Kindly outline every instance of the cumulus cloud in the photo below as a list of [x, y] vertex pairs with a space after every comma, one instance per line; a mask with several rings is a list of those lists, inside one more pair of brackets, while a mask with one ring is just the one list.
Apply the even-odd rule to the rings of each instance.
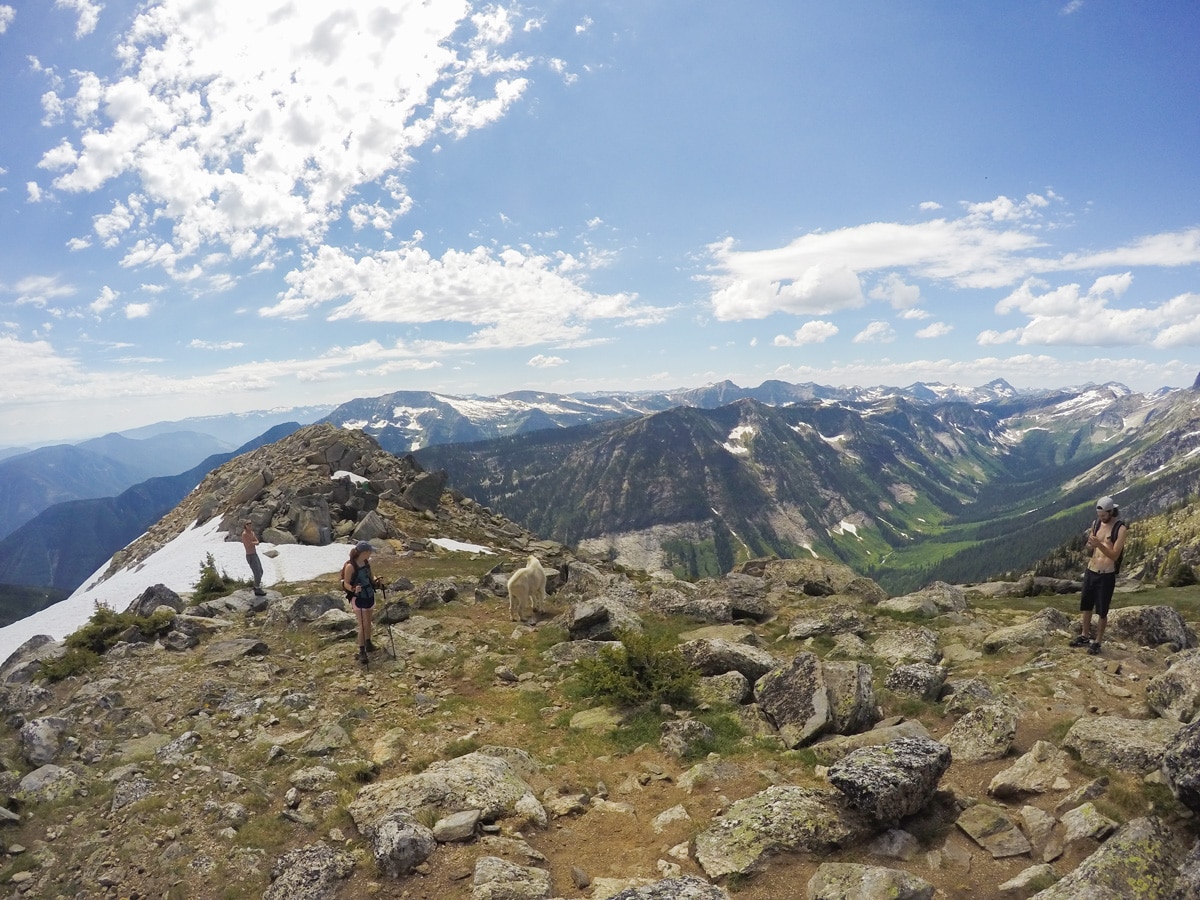
[[88, 307], [91, 312], [96, 315], [100, 315], [112, 307], [116, 299], [120, 296], [119, 292], [106, 285], [101, 288], [98, 296]]
[[152, 309], [152, 304], [148, 303], [127, 303], [124, 308], [124, 314], [127, 319], [132, 319], [143, 318], [149, 316]]
[[773, 342], [775, 346], [786, 347], [792, 347], [823, 342], [839, 333], [838, 327], [831, 322], [820, 320], [811, 320], [795, 331], [792, 337], [784, 335], [777, 335]]
[[925, 201], [919, 204], [919, 209], [922, 211], [934, 211], [942, 209], [942, 204], [935, 201]]
[[98, 24], [99, 16], [103, 8], [103, 4], [92, 2], [92, 0], [55, 0], [55, 7], [74, 11], [78, 16], [75, 34], [76, 38], [80, 38], [92, 33]]
[[37, 182], [31, 181], [26, 183], [28, 203], [39, 203], [43, 198], [43, 193]]
[[16, 305], [31, 305], [43, 309], [49, 302], [75, 295], [77, 291], [76, 287], [60, 280], [59, 276], [26, 276], [10, 287], [0, 286], [0, 290], [15, 295]]
[[554, 368], [565, 364], [568, 360], [555, 356], [547, 356], [539, 354], [532, 357], [527, 363], [528, 366], [536, 368]]
[[891, 343], [895, 338], [895, 331], [889, 323], [877, 320], [871, 322], [852, 339], [854, 343]]
[[1163, 348], [1200, 345], [1200, 330], [1195, 324], [1200, 314], [1200, 294], [1184, 293], [1157, 305], [1118, 307], [1113, 305], [1124, 296], [1133, 282], [1133, 273], [1125, 272], [1098, 277], [1086, 291], [1077, 282], [1053, 287], [1042, 279], [1029, 278], [996, 305], [998, 314], [1019, 313], [1027, 318], [1026, 324], [1007, 330], [984, 330], [976, 338], [981, 345], [1012, 343], [1024, 345], [1064, 345], [1105, 347], [1139, 345]]
[[7, 30], [9, 25], [14, 21], [16, 12], [13, 7], [6, 5], [0, 5], [0, 34], [4, 34]]
[[[1051, 251], [1043, 219], [1061, 198], [1049, 191], [1014, 200], [1003, 195], [990, 201], [963, 204], [963, 214], [913, 223], [877, 222], [803, 235], [781, 247], [757, 250], [740, 249], [732, 237], [710, 245], [709, 302], [717, 320], [760, 319], [776, 313], [824, 315], [862, 306], [868, 299], [881, 300], [899, 308], [919, 302], [921, 281], [963, 289], [1009, 288], [1032, 276], [1058, 272], [1150, 266], [1175, 267], [1200, 263], [1200, 228], [1148, 235], [1124, 245], [1100, 251]], [[873, 277], [879, 279], [864, 299], [862, 282]]]
[[334, 247], [323, 247], [306, 258], [303, 266], [287, 275], [289, 287], [276, 304], [259, 311], [269, 317], [301, 317], [320, 305], [337, 304], [327, 317], [402, 324], [461, 323], [474, 329], [460, 341], [438, 343], [439, 348], [505, 348], [581, 340], [593, 320], [618, 320], [632, 325], [661, 322], [664, 311], [641, 305], [634, 294], [598, 294], [587, 289], [579, 273], [587, 268], [569, 254], [541, 255], [510, 248], [495, 251], [481, 246], [469, 251], [447, 250], [439, 259], [414, 242], [400, 249], [358, 256]]
[[931, 339], [945, 336], [953, 331], [953, 326], [947, 324], [943, 322], [935, 322], [915, 332], [915, 336], [920, 339]]
[[[278, 5], [219, 0], [202, 4], [167, 0], [143, 8], [117, 49], [124, 67], [112, 79], [80, 72], [78, 93], [62, 100], [86, 126], [44, 154], [38, 165], [53, 173], [56, 190], [90, 193], [119, 178], [132, 179], [137, 189], [92, 222], [98, 238], [108, 247], [127, 241], [126, 266], [158, 265], [177, 278], [196, 279], [195, 260], [218, 248], [230, 260], [277, 260], [293, 241], [311, 247], [325, 239], [334, 223], [347, 216], [357, 226], [387, 227], [412, 204], [402, 179], [417, 149], [447, 136], [462, 137], [501, 118], [525, 92], [527, 58], [502, 50], [514, 31], [509, 12], [497, 6], [474, 13], [464, 0], [369, 7], [353, 1]], [[86, 0], [70, 0], [81, 15], [99, 6]]]

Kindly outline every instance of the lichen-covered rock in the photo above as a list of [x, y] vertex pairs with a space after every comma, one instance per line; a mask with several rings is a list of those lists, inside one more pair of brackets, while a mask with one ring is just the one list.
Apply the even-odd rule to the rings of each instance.
[[1168, 669], [1150, 680], [1146, 687], [1147, 703], [1157, 715], [1183, 723], [1195, 721], [1200, 710], [1200, 649], [1189, 649], [1174, 655], [1168, 661]]
[[698, 639], [681, 643], [678, 649], [691, 666], [699, 671], [700, 675], [713, 676], [737, 670], [753, 683], [780, 664], [779, 660], [766, 650], [744, 643], [737, 643], [722, 639]]
[[947, 681], [943, 690], [945, 709], [947, 713], [959, 715], [969, 712], [979, 706], [986, 705], [1002, 699], [1002, 695], [988, 682], [982, 678], [975, 677], [963, 679], [952, 679]]
[[638, 614], [617, 596], [603, 596], [598, 598], [575, 604], [569, 613], [568, 630], [572, 639], [577, 640], [613, 641], [619, 639], [621, 632], [639, 633], [644, 629]]
[[688, 596], [675, 589], [667, 588], [653, 591], [646, 606], [651, 610], [667, 616], [676, 616], [698, 622], [719, 624], [732, 622], [733, 618], [732, 606], [727, 598], [713, 598]]
[[790, 785], [776, 785], [733, 804], [695, 838], [695, 858], [710, 878], [749, 873], [761, 869], [769, 857], [782, 852], [818, 853], [853, 844], [867, 836], [872, 829], [869, 820], [854, 809], [838, 794]]
[[1084, 762], [1091, 765], [1138, 774], [1144, 774], [1160, 766], [1167, 744], [1181, 728], [1178, 722], [1165, 719], [1133, 720], [1115, 717], [1086, 717], [1075, 721], [1063, 741], [1064, 748], [1076, 751]]
[[387, 877], [398, 878], [407, 875], [430, 856], [436, 848], [436, 838], [429, 828], [417, 821], [409, 811], [401, 809], [393, 812], [376, 825], [372, 839], [372, 849], [377, 866]]
[[818, 761], [827, 765], [832, 763], [861, 748], [889, 743], [900, 738], [911, 737], [930, 739], [930, 734], [921, 722], [915, 719], [905, 721], [896, 725], [873, 729], [856, 734], [829, 738], [812, 745], [812, 750]]
[[680, 758], [694, 755], [705, 744], [711, 745], [714, 738], [714, 732], [709, 726], [695, 719], [665, 721], [661, 726], [662, 734], [660, 740], [660, 745], [665, 753]]
[[867, 631], [867, 620], [858, 610], [845, 604], [832, 604], [834, 605], [805, 613], [792, 622], [787, 635], [790, 639], [801, 640], [820, 635], [836, 635], [849, 633], [861, 635]]
[[697, 700], [712, 704], [738, 706], [752, 696], [752, 686], [749, 680], [739, 672], [734, 671], [715, 676], [702, 676], [694, 690], [694, 694]]
[[521, 866], [493, 856], [484, 856], [476, 861], [472, 886], [471, 900], [544, 900], [551, 896], [550, 873], [543, 869]]
[[479, 809], [485, 822], [507, 817], [525, 817], [521, 809], [541, 809], [543, 821], [545, 813], [528, 785], [505, 759], [477, 751], [451, 760], [435, 762], [421, 773], [378, 782], [364, 787], [349, 807], [350, 814], [360, 832], [370, 836], [381, 821], [397, 810], [404, 809], [416, 814], [423, 810], [431, 810], [438, 816], [469, 809]]
[[1178, 611], [1169, 605], [1126, 607], [1112, 610], [1109, 614], [1106, 635], [1110, 639], [1122, 640], [1144, 646], [1170, 645], [1177, 651], [1196, 646], [1196, 638]]
[[160, 606], [167, 606], [177, 612], [183, 611], [184, 605], [182, 598], [174, 591], [159, 582], [145, 589], [141, 595], [129, 604], [125, 612], [132, 613], [136, 616], [149, 617]]
[[18, 734], [18, 744], [21, 755], [27, 763], [35, 767], [54, 762], [61, 752], [63, 739], [70, 727], [70, 723], [67, 719], [56, 716], [45, 716], [30, 721], [22, 726]]
[[947, 735], [942, 738], [943, 742], [950, 747], [956, 760], [967, 762], [989, 761], [1003, 758], [1010, 750], [1016, 734], [1016, 714], [1012, 707], [1005, 703], [995, 703], [978, 707], [960, 718]]
[[837, 734], [844, 735], [859, 733], [871, 727], [880, 717], [873, 686], [873, 672], [868, 664], [851, 661], [822, 661], [821, 667], [827, 691], [830, 714], [829, 730]]
[[1034, 895], [1033, 900], [1130, 900], [1134, 898], [1168, 898], [1175, 884], [1179, 867], [1185, 852], [1171, 828], [1161, 819], [1149, 817], [1129, 821], [1072, 871], [1054, 885]]
[[939, 780], [951, 764], [951, 750], [944, 744], [924, 738], [901, 738], [886, 744], [857, 750], [832, 765], [828, 773], [829, 781], [856, 807], [884, 826], [895, 826], [903, 818], [920, 810], [936, 790]]
[[996, 859], [1022, 855], [1030, 852], [1031, 846], [1027, 839], [1004, 809], [987, 804], [979, 803], [963, 811], [956, 822], [957, 826]]
[[923, 879], [904, 871], [882, 867], [848, 863], [822, 863], [807, 884], [807, 900], [930, 900], [934, 895], [934, 886]]
[[329, 900], [338, 894], [339, 882], [349, 876], [354, 866], [354, 858], [349, 854], [333, 850], [322, 841], [313, 845], [290, 851], [277, 860], [271, 871], [272, 882], [263, 895], [263, 900]]
[[936, 632], [922, 627], [903, 629], [884, 633], [876, 639], [871, 652], [878, 657], [894, 664], [921, 663], [936, 664], [941, 658]]
[[895, 693], [930, 702], [936, 701], [946, 680], [947, 672], [944, 667], [927, 663], [912, 663], [897, 666], [890, 672], [885, 682], [885, 687]]
[[611, 896], [607, 900], [729, 900], [730, 895], [721, 887], [711, 884], [696, 876], [679, 876], [665, 879], [650, 885], [623, 890]]
[[1118, 824], [1100, 813], [1094, 805], [1089, 802], [1066, 812], [1061, 819], [1064, 829], [1064, 843], [1068, 845], [1086, 839], [1102, 840], [1114, 831]]
[[994, 776], [988, 787], [988, 793], [1000, 799], [1011, 800], [1029, 794], [1039, 794], [1055, 789], [1066, 789], [1069, 785], [1066, 779], [1069, 765], [1069, 757], [1065, 752], [1044, 741], [1037, 741], [1029, 751], [1016, 760], [1013, 765]]
[[1180, 802], [1196, 813], [1200, 813], [1200, 720], [1182, 728], [1174, 735], [1165, 748], [1162, 760], [1162, 770], [1173, 792]]
[[1065, 639], [1071, 628], [1073, 620], [1064, 613], [1052, 607], [1047, 607], [1032, 615], [1026, 622], [996, 630], [986, 637], [983, 644], [984, 651], [988, 653], [1008, 652], [1051, 643]]
[[755, 701], [774, 722], [787, 746], [794, 748], [804, 745], [827, 728], [830, 721], [829, 699], [819, 659], [813, 653], [800, 653], [788, 664], [777, 668], [763, 675], [755, 685]]

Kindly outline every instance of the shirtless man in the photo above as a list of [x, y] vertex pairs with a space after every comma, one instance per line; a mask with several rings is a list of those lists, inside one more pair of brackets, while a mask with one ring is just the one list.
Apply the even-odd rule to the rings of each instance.
[[254, 533], [251, 521], [245, 521], [241, 538], [246, 554], [247, 561], [254, 576], [254, 595], [259, 596], [265, 596], [265, 592], [261, 587], [263, 572], [261, 561], [257, 554], [256, 547], [259, 542]]
[[[1080, 604], [1082, 616], [1081, 633], [1072, 639], [1071, 646], [1088, 646], [1088, 653], [1096, 656], [1100, 651], [1116, 580], [1116, 563], [1124, 549], [1128, 527], [1118, 519], [1119, 511], [1112, 497], [1102, 497], [1097, 503], [1097, 521], [1086, 534], [1086, 546], [1090, 556], [1084, 578]], [[1091, 622], [1094, 610], [1098, 620], [1094, 639], [1091, 638]]]

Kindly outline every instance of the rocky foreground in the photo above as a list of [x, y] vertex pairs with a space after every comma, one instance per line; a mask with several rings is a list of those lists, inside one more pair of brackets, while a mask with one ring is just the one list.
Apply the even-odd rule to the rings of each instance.
[[[725, 578], [687, 585], [614, 570], [529, 535], [448, 492], [413, 503], [419, 472], [397, 470], [384, 499], [361, 508], [273, 476], [248, 489], [261, 461], [216, 478], [177, 518], [254, 515], [305, 540], [305, 509], [330, 510], [329, 531], [348, 534], [374, 513], [375, 570], [391, 584], [368, 667], [353, 662], [354, 624], [332, 576], [254, 596], [248, 589], [200, 603], [156, 586], [131, 601], [131, 611], [153, 617], [152, 634], [132, 626], [95, 667], [57, 682], [40, 680], [44, 664], [63, 659], [63, 643], [34, 638], [0, 668], [3, 885], [9, 896], [48, 898], [359, 898], [746, 898], [1187, 898], [1200, 896], [1200, 844], [1193, 814], [1200, 806], [1200, 654], [1192, 625], [1171, 605], [1122, 594], [1100, 657], [1070, 649], [1070, 599], [1025, 609], [944, 584], [898, 599], [842, 567], [817, 560], [755, 560]], [[581, 692], [577, 663], [642, 630], [668, 636], [699, 679], [692, 702], [632, 711], [601, 706]], [[533, 551], [556, 569], [536, 628], [509, 621], [503, 581]], [[434, 532], [497, 547], [498, 556], [440, 551], [424, 539]], [[336, 461], [301, 458], [323, 478], [348, 461], [342, 448]]]

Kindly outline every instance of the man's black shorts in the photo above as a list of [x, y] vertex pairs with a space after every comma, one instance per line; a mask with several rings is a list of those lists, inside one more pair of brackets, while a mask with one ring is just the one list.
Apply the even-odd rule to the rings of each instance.
[[1081, 612], [1094, 610], [1100, 618], [1107, 618], [1115, 587], [1116, 579], [1116, 572], [1098, 573], [1089, 569], [1085, 571], [1080, 603]]

